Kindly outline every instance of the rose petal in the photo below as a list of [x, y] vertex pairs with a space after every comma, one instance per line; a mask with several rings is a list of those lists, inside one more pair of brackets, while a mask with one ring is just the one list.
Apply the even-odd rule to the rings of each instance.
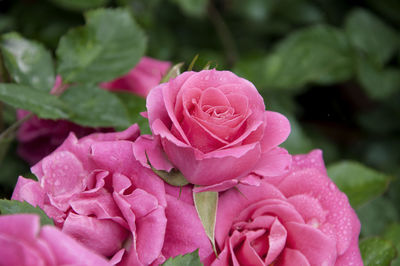
[[199, 219], [194, 206], [172, 196], [167, 195], [167, 202], [168, 204], [166, 209], [167, 225], [163, 249], [162, 252], [166, 257], [174, 257], [181, 254], [185, 254], [193, 251], [199, 248], [199, 254], [202, 262], [208, 256], [213, 253], [211, 245], [209, 240]]
[[323, 174], [327, 175], [327, 171], [325, 165], [322, 155], [322, 151], [318, 149], [314, 149], [316, 150], [313, 150], [307, 154], [303, 154], [295, 155], [293, 156], [292, 165], [293, 171], [300, 170], [306, 168], [314, 168], [319, 170]]
[[41, 231], [40, 236], [43, 239], [48, 243], [57, 260], [57, 265], [92, 265], [105, 266], [110, 265], [106, 259], [87, 249], [83, 246], [73, 239], [64, 234], [55, 228], [50, 226], [44, 226]]
[[265, 112], [266, 120], [266, 125], [263, 138], [261, 142], [261, 146], [263, 151], [264, 152], [268, 151], [282, 143], [286, 140], [290, 133], [291, 129], [290, 123], [286, 117], [281, 114], [276, 112], [267, 111]]
[[190, 147], [181, 147], [176, 145], [170, 141], [161, 140], [165, 151], [168, 156], [174, 164], [182, 173], [189, 182], [198, 185], [212, 185], [226, 181], [224, 180], [237, 179], [243, 177], [255, 162], [255, 158], [258, 158], [260, 150], [258, 143], [237, 147], [227, 150], [221, 150], [206, 154], [197, 153]]
[[[337, 237], [337, 246], [338, 254], [341, 255], [349, 246], [354, 234], [360, 226], [358, 219], [353, 219], [353, 211], [348, 201], [347, 196], [338, 189], [328, 176], [324, 175], [317, 169], [305, 169], [296, 171], [284, 178], [278, 187], [287, 197], [289, 197], [300, 194], [308, 194], [318, 199], [324, 209], [328, 212], [326, 218], [326, 222], [331, 224], [335, 229]], [[303, 184], [300, 186], [297, 184]]]
[[141, 262], [145, 265], [149, 265], [154, 261], [160, 256], [164, 241], [164, 237], [166, 228], [167, 221], [164, 208], [159, 205], [157, 208], [147, 215], [143, 217], [137, 218], [136, 225], [137, 223], [136, 235], [137, 237], [136, 242], [136, 246], [139, 258]]
[[46, 195], [44, 191], [40, 186], [39, 183], [31, 179], [28, 179], [21, 176], [19, 176], [18, 180], [13, 192], [11, 199], [21, 201], [25, 201], [34, 206], [43, 206]]
[[279, 199], [283, 199], [285, 198], [281, 192], [271, 185], [264, 182], [258, 187], [252, 187], [241, 185], [237, 186], [238, 190], [232, 189], [227, 191], [220, 195], [218, 205], [218, 209], [216, 222], [215, 239], [219, 246], [223, 246], [223, 245], [234, 220], [235, 220], [240, 212], [245, 208], [253, 203], [261, 200], [273, 198]]
[[64, 223], [62, 231], [69, 235], [91, 249], [105, 256], [111, 256], [122, 248], [123, 241], [127, 238], [129, 232], [115, 222], [108, 220], [101, 220], [93, 217], [89, 217], [70, 213]]
[[319, 230], [307, 225], [294, 222], [289, 222], [285, 224], [288, 233], [287, 238], [287, 247], [298, 250], [307, 258], [311, 265], [334, 265], [337, 256], [336, 249], [336, 243], [329, 238]]
[[280, 222], [277, 218], [276, 218], [271, 227], [270, 230], [268, 238], [269, 245], [269, 249], [267, 255], [265, 259], [265, 264], [268, 265], [275, 261], [275, 260], [280, 254], [284, 248], [286, 243], [287, 236], [287, 232], [285, 228]]
[[[274, 184], [280, 181], [283, 177], [283, 176], [289, 172], [292, 160], [292, 156], [285, 149], [277, 147], [267, 152], [261, 154], [261, 156], [257, 163], [253, 169], [253, 172], [263, 177], [267, 178], [267, 180]], [[271, 179], [268, 177], [278, 177], [280, 178]]]
[[300, 251], [293, 249], [289, 248], [285, 248], [282, 254], [277, 262], [277, 266], [310, 266], [310, 264], [305, 256]]

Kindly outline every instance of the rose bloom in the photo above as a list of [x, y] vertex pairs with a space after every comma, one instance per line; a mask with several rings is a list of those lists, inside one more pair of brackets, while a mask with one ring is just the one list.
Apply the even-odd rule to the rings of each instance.
[[[194, 210], [193, 203], [186, 200], [179, 201], [176, 189], [171, 195], [175, 195], [173, 199], [168, 194], [167, 199], [169, 206], [171, 201], [175, 203], [175, 208], [167, 208], [167, 215], [168, 221], [166, 239], [163, 252], [166, 256], [174, 256], [199, 249], [200, 256], [204, 265], [327, 265], [363, 265], [358, 246], [358, 238], [360, 230], [360, 223], [345, 194], [340, 191], [327, 175], [320, 150], [315, 150], [308, 154], [294, 156], [291, 172], [280, 181], [275, 183], [269, 183], [264, 180], [257, 186], [238, 185], [236, 189], [232, 189], [220, 194], [216, 219], [215, 236], [218, 259], [210, 249], [210, 244], [205, 244], [206, 236], [197, 216], [192, 214]], [[185, 231], [172, 221], [183, 216], [182, 212], [192, 215], [183, 218]], [[193, 240], [192, 232], [203, 232]], [[174, 241], [181, 244], [174, 246]]]
[[99, 266], [105, 266], [110, 265], [104, 258], [91, 251], [69, 236], [61, 232], [53, 226], [45, 226], [40, 228], [39, 216], [31, 214], [15, 214], [13, 215], [6, 215], [0, 216], [0, 265], [8, 266], [13, 265], [23, 266], [34, 265], [76, 265]]
[[[114, 130], [110, 128], [95, 128], [83, 127], [65, 120], [55, 120], [41, 119], [35, 116], [22, 124], [17, 133], [17, 138], [19, 143], [17, 153], [32, 166], [45, 156], [49, 154], [59, 146], [68, 136], [70, 132], [74, 132], [78, 138], [88, 135], [95, 132], [109, 132]], [[172, 63], [158, 60], [147, 57], [143, 57], [137, 65], [127, 74], [113, 81], [100, 84], [102, 88], [112, 91], [126, 91], [146, 98], [149, 91], [160, 82], [162, 77], [167, 71]], [[62, 86], [61, 76], [57, 76], [54, 86], [51, 91], [52, 94], [60, 95], [69, 86]], [[30, 113], [23, 110], [18, 110], [16, 118], [21, 119]]]
[[[168, 158], [176, 168], [180, 170], [185, 177], [190, 183], [202, 186], [207, 186], [196, 190], [223, 190], [233, 186], [239, 182], [244, 183], [252, 182], [245, 177], [251, 172], [267, 177], [282, 175], [290, 169], [291, 157], [285, 149], [276, 147], [286, 139], [290, 131], [290, 124], [284, 116], [276, 112], [266, 111], [263, 99], [252, 83], [228, 71], [204, 70], [199, 72], [185, 72], [166, 83], [161, 84], [151, 90], [147, 98], [147, 113], [151, 130], [156, 139], [160, 139], [163, 148]], [[157, 160], [151, 157], [150, 161]]]
[[55, 222], [61, 230], [74, 238], [87, 247], [106, 257], [110, 258], [111, 264], [134, 265], [151, 265], [161, 263], [165, 259], [161, 253], [166, 225], [165, 209], [166, 205], [164, 182], [150, 170], [142, 166], [136, 159], [133, 153], [133, 141], [139, 136], [139, 130], [136, 124], [124, 131], [116, 133], [96, 133], [78, 140], [72, 132], [64, 143], [51, 154], [30, 169], [37, 176], [38, 182], [20, 176], [15, 189], [12, 198], [20, 201], [24, 200], [32, 205], [41, 207]]
[[115, 90], [121, 90], [131, 92], [145, 98], [148, 94], [151, 89], [160, 83], [161, 80], [171, 66], [171, 62], [158, 60], [148, 57], [143, 57], [135, 67], [127, 74], [117, 79], [110, 82], [105, 82], [101, 84], [101, 87], [114, 91]]

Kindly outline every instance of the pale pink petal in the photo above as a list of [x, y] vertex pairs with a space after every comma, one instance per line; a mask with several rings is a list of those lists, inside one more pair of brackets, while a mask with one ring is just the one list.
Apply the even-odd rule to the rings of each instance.
[[203, 186], [197, 186], [193, 188], [193, 191], [196, 193], [208, 191], [214, 191], [218, 192], [220, 191], [224, 191], [228, 189], [233, 187], [239, 183], [239, 180], [237, 179], [233, 179], [231, 180], [227, 180], [213, 185]]
[[306, 257], [300, 251], [293, 249], [289, 248], [285, 248], [276, 265], [279, 266], [311, 266]]
[[270, 150], [284, 142], [290, 134], [291, 128], [290, 123], [286, 117], [279, 113], [270, 111], [265, 111], [266, 120], [266, 124], [263, 138], [261, 142], [261, 145], [263, 152], [269, 151]]
[[85, 173], [82, 163], [77, 159], [75, 155], [67, 151], [58, 151], [43, 159], [42, 162], [43, 175], [40, 179], [41, 184], [46, 192], [53, 197], [61, 196], [66, 197], [70, 197], [74, 194], [83, 191], [86, 186], [86, 177], [87, 173]]
[[40, 186], [39, 183], [31, 179], [28, 179], [21, 176], [19, 176], [17, 183], [15, 187], [12, 196], [11, 200], [12, 199], [20, 201], [25, 201], [34, 206], [43, 206], [46, 195], [44, 191]]
[[257, 202], [261, 200], [274, 198], [279, 199], [283, 199], [285, 198], [281, 192], [274, 187], [264, 182], [258, 187], [253, 187], [242, 185], [238, 185], [237, 189], [231, 189], [221, 194], [220, 195], [218, 205], [217, 219], [216, 222], [215, 238], [219, 246], [223, 245], [233, 222], [238, 216], [242, 210], [253, 203]]
[[298, 194], [300, 195], [295, 195], [288, 198], [288, 202], [291, 203], [302, 216], [306, 223], [316, 228], [317, 228], [321, 225], [326, 222], [327, 211], [323, 209], [323, 208], [317, 199], [307, 194]]
[[[252, 172], [253, 172], [263, 177], [266, 177], [267, 182], [269, 180], [268, 177], [280, 177], [279, 180], [286, 174], [289, 172], [292, 160], [292, 156], [288, 153], [286, 149], [277, 147], [273, 149], [261, 154], [261, 156], [254, 168]], [[272, 180], [275, 182], [278, 180]]]
[[311, 265], [334, 265], [337, 256], [336, 249], [336, 243], [320, 231], [308, 225], [303, 224], [294, 222], [289, 222], [285, 224], [288, 233], [287, 236], [287, 247], [298, 250], [307, 258]]
[[142, 135], [134, 142], [133, 147], [133, 152], [135, 157], [144, 167], [148, 168], [150, 167], [147, 161], [146, 153], [152, 166], [156, 169], [160, 170], [164, 170], [168, 172], [173, 168], [173, 165], [168, 161], [167, 157], [162, 149], [161, 143], [158, 139], [154, 139], [153, 136], [147, 135]]
[[322, 173], [326, 175], [327, 175], [327, 171], [325, 165], [322, 155], [322, 150], [316, 149], [314, 150], [313, 150], [307, 154], [303, 154], [295, 155], [293, 156], [292, 165], [293, 171], [300, 170], [306, 168], [313, 168], [318, 169]]
[[276, 218], [271, 227], [269, 231], [268, 239], [269, 245], [268, 253], [265, 259], [265, 265], [269, 265], [276, 260], [276, 258], [280, 255], [286, 244], [287, 232], [284, 226], [280, 223], [279, 219]]
[[353, 211], [349, 203], [346, 195], [339, 190], [329, 177], [323, 174], [317, 169], [306, 168], [306, 169], [296, 171], [284, 178], [278, 187], [287, 197], [289, 197], [300, 194], [306, 194], [310, 195], [318, 200], [323, 208], [327, 211], [326, 222], [331, 224], [335, 229], [337, 237], [337, 245], [338, 255], [340, 255], [347, 250], [354, 235], [360, 225], [358, 219], [354, 219], [353, 215]]
[[169, 141], [162, 139], [162, 144], [167, 155], [174, 164], [182, 173], [189, 182], [198, 185], [213, 185], [227, 180], [240, 178], [247, 174], [249, 170], [255, 163], [255, 159], [259, 157], [260, 152], [260, 148], [258, 143], [241, 146], [226, 150], [221, 150], [206, 154], [202, 154], [194, 150], [190, 147], [180, 147]]
[[345, 253], [338, 257], [336, 261], [335, 266], [346, 266], [348, 265], [361, 266], [364, 264], [363, 263], [358, 244], [358, 235], [356, 235], [351, 243], [349, 248], [345, 251]]

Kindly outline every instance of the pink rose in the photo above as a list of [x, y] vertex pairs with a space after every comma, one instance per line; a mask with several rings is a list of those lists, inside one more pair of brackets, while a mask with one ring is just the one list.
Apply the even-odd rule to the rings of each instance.
[[182, 215], [180, 209], [184, 208], [193, 209], [189, 214], [193, 213], [194, 206], [186, 202], [176, 203], [180, 206], [166, 210], [168, 219], [166, 240], [172, 236], [177, 238], [176, 242], [188, 244], [175, 247], [172, 242], [166, 242], [163, 249], [166, 256], [180, 254], [200, 248], [200, 256], [205, 265], [329, 265], [363, 265], [358, 246], [358, 238], [360, 230], [360, 223], [345, 194], [339, 191], [327, 175], [320, 150], [316, 150], [306, 155], [298, 155], [293, 157], [293, 164], [291, 172], [280, 181], [274, 184], [263, 181], [257, 186], [238, 185], [237, 189], [232, 189], [220, 194], [216, 219], [215, 236], [218, 259], [204, 243], [205, 235], [198, 237], [196, 241], [192, 240], [191, 232], [203, 232], [197, 216], [185, 217], [186, 223], [186, 230], [179, 232], [175, 224], [170, 222]]
[[124, 131], [116, 133], [99, 133], [90, 135], [78, 140], [72, 132], [62, 145], [51, 154], [32, 167], [32, 172], [38, 177], [38, 182], [20, 177], [13, 194], [12, 198], [18, 200], [24, 200], [35, 206], [40, 206], [55, 222], [63, 231], [97, 253], [109, 258], [113, 264], [119, 263], [131, 265], [147, 265], [161, 263], [164, 259], [160, 251], [163, 244], [166, 225], [165, 209], [166, 205], [164, 183], [152, 171], [142, 166], [136, 159], [133, 153], [133, 141], [139, 136], [139, 130], [136, 124]]
[[[99, 129], [80, 126], [71, 122], [64, 120], [59, 120], [41, 119], [35, 116], [34, 116], [20, 126], [17, 132], [18, 145], [17, 154], [31, 165], [36, 163], [56, 149], [68, 136], [70, 132], [74, 132], [77, 137], [80, 138], [95, 132], [103, 132], [112, 131], [112, 129], [102, 128]], [[17, 118], [21, 119], [30, 113], [24, 110], [17, 110]]]
[[16, 214], [14, 215], [8, 215], [0, 216], [0, 265], [8, 266], [13, 265], [25, 266], [26, 265], [72, 265], [105, 266], [110, 265], [104, 258], [87, 249], [79, 243], [53, 226], [45, 226], [40, 229], [39, 216], [30, 214]]
[[276, 147], [286, 139], [290, 131], [290, 124], [284, 116], [275, 112], [265, 111], [263, 99], [252, 83], [228, 71], [204, 70], [200, 72], [185, 72], [169, 82], [161, 84], [150, 91], [147, 100], [148, 117], [151, 129], [156, 138], [160, 138], [162, 146], [168, 158], [175, 167], [179, 169], [190, 183], [207, 187], [201, 189], [223, 190], [236, 185], [239, 181], [243, 183], [248, 181], [244, 177], [251, 172], [267, 177], [281, 175], [289, 170], [291, 157], [285, 149]]
[[101, 87], [111, 90], [123, 90], [128, 91], [143, 97], [146, 97], [150, 90], [154, 87], [159, 84], [162, 78], [167, 72], [170, 67], [171, 67], [171, 63], [167, 61], [162, 61], [150, 58], [151, 57], [143, 57], [137, 65], [127, 74], [113, 81], [102, 83]]
[[[22, 124], [17, 133], [17, 138], [19, 143], [17, 153], [31, 165], [36, 163], [54, 150], [66, 139], [70, 132], [74, 132], [78, 138], [88, 135], [95, 132], [110, 132], [114, 130], [110, 128], [95, 128], [83, 127], [65, 120], [54, 120], [40, 119], [35, 116]], [[146, 97], [149, 90], [160, 83], [162, 77], [170, 67], [171, 63], [166, 61], [161, 61], [147, 57], [143, 57], [139, 63], [126, 75], [110, 82], [102, 83], [101, 87], [110, 90], [124, 90], [141, 96]], [[61, 76], [57, 76], [54, 86], [51, 91], [51, 94], [60, 95], [69, 87], [62, 84]], [[30, 113], [23, 110], [18, 110], [16, 118], [21, 119]]]

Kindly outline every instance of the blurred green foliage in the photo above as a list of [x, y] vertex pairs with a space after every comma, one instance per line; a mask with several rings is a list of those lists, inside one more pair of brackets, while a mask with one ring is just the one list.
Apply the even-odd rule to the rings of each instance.
[[[281, 112], [291, 120], [292, 133], [283, 146], [293, 153], [305, 153], [315, 148], [322, 149], [332, 178], [348, 195], [363, 224], [361, 237], [371, 237], [362, 242], [366, 265], [374, 265], [375, 254], [371, 249], [387, 254], [387, 262], [395, 257], [394, 244], [399, 249], [399, 245], [391, 235], [397, 232], [400, 217], [400, 3], [396, 0], [367, 1], [323, 0], [91, 0], [84, 1], [46, 0], [2, 0], [0, 4], [1, 61], [0, 76], [0, 97], [6, 104], [0, 106], [2, 117], [0, 129], [4, 130], [15, 121], [14, 108], [26, 108], [43, 117], [54, 118], [66, 118], [84, 125], [123, 128], [137, 120], [142, 126], [147, 122], [137, 114], [145, 107], [142, 99], [95, 89], [98, 82], [112, 79], [129, 71], [144, 54], [158, 59], [186, 63], [185, 68], [196, 54], [200, 55], [195, 67], [205, 65], [209, 60], [220, 69], [229, 69], [254, 83], [264, 97], [267, 109]], [[18, 175], [27, 173], [27, 165], [15, 155], [15, 142], [6, 140], [1, 143], [4, 158], [0, 166], [1, 195], [9, 197]], [[60, 74], [69, 81], [78, 83], [59, 99], [46, 94], [56, 74]], [[87, 11], [99, 7], [114, 7], [113, 11], [103, 9]]]

